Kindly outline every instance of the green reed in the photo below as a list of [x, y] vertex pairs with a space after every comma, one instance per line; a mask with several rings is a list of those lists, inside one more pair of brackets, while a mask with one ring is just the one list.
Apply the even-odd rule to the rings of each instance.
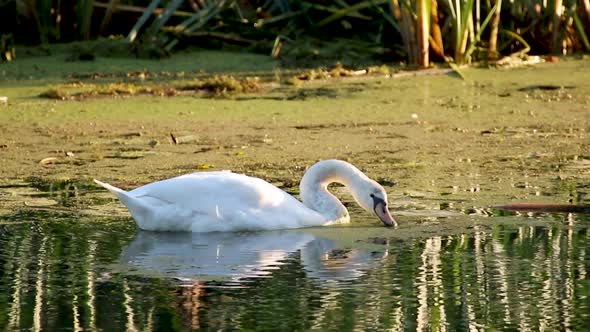
[[[392, 59], [403, 58], [410, 64], [429, 67], [431, 60], [459, 64], [468, 64], [474, 61], [495, 60], [504, 56], [522, 56], [529, 51], [538, 54], [567, 54], [590, 51], [590, 0], [515, 0], [511, 2], [499, 0], [373, 0], [357, 1], [337, 0], [320, 4], [311, 0], [290, 1], [284, 0], [270, 0], [253, 4], [247, 2], [224, 0], [199, 1], [190, 3], [180, 0], [152, 0], [148, 2], [111, 0], [104, 2], [81, 0], [75, 3], [56, 0], [34, 0], [26, 2], [16, 10], [19, 24], [34, 24], [38, 36], [28, 36], [28, 40], [17, 40], [17, 43], [32, 42], [48, 43], [91, 39], [114, 32], [127, 36], [127, 43], [153, 43], [167, 53], [174, 50], [178, 44], [196, 37], [213, 39], [225, 43], [241, 45], [256, 51], [264, 50], [276, 58], [305, 57], [339, 58], [361, 54], [383, 57], [393, 53]], [[121, 18], [129, 18], [136, 22], [133, 26], [121, 25]], [[343, 42], [349, 48], [329, 46]]]

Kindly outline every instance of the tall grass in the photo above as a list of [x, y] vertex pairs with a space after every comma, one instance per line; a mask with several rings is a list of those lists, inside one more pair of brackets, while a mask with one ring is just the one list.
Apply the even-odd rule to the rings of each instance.
[[[213, 33], [200, 36], [246, 36], [255, 41], [267, 41], [268, 52], [279, 58], [284, 55], [284, 41], [293, 49], [302, 49], [312, 44], [302, 39], [313, 38], [324, 40], [328, 43], [340, 40], [350, 40], [349, 45], [367, 44], [363, 49], [368, 52], [389, 52], [405, 58], [407, 62], [424, 67], [429, 66], [432, 55], [438, 60], [460, 64], [493, 59], [512, 54], [522, 55], [524, 50], [537, 53], [568, 54], [579, 51], [590, 51], [590, 0], [463, 0], [367, 0], [363, 1], [341, 0], [322, 2], [307, 0], [290, 1], [284, 0], [251, 1], [237, 0], [204, 0], [193, 2], [178, 0], [153, 0], [149, 2], [110, 0], [82, 0], [75, 2], [56, 0], [16, 0], [19, 4], [20, 24], [33, 24], [38, 32], [35, 37], [28, 36], [30, 43], [34, 39], [41, 43], [69, 41], [73, 39], [92, 39], [103, 33], [123, 30], [129, 42], [137, 42], [137, 38], [143, 34], [159, 40], [166, 51], [173, 51], [180, 41], [179, 36], [190, 36], [197, 31]], [[133, 27], [118, 27], [111, 22], [117, 18], [132, 17], [136, 22]], [[76, 16], [72, 24], [66, 25], [63, 19], [72, 13]]]

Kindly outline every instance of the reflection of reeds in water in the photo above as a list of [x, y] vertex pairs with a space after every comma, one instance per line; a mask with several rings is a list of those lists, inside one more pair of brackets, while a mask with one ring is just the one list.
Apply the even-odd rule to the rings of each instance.
[[[99, 239], [71, 233], [67, 238], [46, 229], [26, 230], [1, 238], [5, 294], [0, 309], [7, 317], [0, 330], [50, 330], [58, 328], [76, 330], [157, 330], [169, 322], [162, 323], [162, 317], [168, 317], [188, 329], [252, 329], [270, 327], [280, 317], [285, 327], [323, 330], [338, 327], [348, 330], [423, 330], [440, 331], [471, 330], [580, 330], [590, 318], [590, 287], [586, 281], [590, 267], [588, 259], [589, 231], [575, 221], [572, 216], [567, 216], [564, 223], [548, 227], [530, 226], [499, 226], [476, 228], [469, 234], [442, 237], [436, 236], [422, 240], [390, 240], [383, 242], [387, 255], [378, 255], [372, 264], [363, 265], [365, 270], [353, 278], [342, 280], [314, 280], [302, 260], [292, 254], [262, 277], [252, 277], [240, 288], [210, 288], [223, 283], [208, 284], [204, 282], [170, 292], [170, 284], [162, 281], [100, 274], [99, 256], [113, 249]], [[343, 267], [342, 261], [356, 254], [361, 249], [339, 250], [335, 259], [336, 267]], [[106, 315], [113, 318], [106, 322], [97, 318]]]
[[41, 320], [42, 322], [42, 316], [41, 318], [44, 296], [44, 276], [47, 257], [47, 240], [44, 236], [41, 241], [38, 258], [37, 265], [38, 270], [36, 274], [35, 293], [35, 297], [33, 319], [33, 331], [41, 331], [42, 329]]
[[[74, 331], [83, 331], [87, 329], [93, 331], [97, 331], [96, 322], [96, 308], [95, 304], [96, 298], [95, 281], [96, 277], [94, 272], [96, 255], [97, 244], [95, 240], [88, 240], [88, 253], [86, 261], [88, 262], [88, 267], [86, 273], [86, 292], [79, 295], [77, 293], [73, 293], [72, 307], [73, 323], [73, 327]], [[80, 311], [80, 306], [86, 306], [89, 314], [87, 327], [84, 327], [83, 321], [84, 321]], [[87, 301], [79, 300], [82, 296], [86, 295], [88, 299]]]
[[97, 244], [95, 240], [89, 240], [88, 268], [86, 274], [87, 293], [88, 299], [87, 303], [90, 315], [89, 320], [88, 326], [90, 330], [96, 330], [96, 298], [95, 281], [96, 277], [95, 272], [95, 264], [96, 256]]
[[[467, 299], [466, 304], [468, 326], [470, 331], [477, 331], [482, 328], [482, 325], [478, 323], [476, 308], [474, 308], [477, 303], [485, 303], [486, 286], [485, 283], [485, 264], [483, 258], [483, 247], [485, 244], [485, 239], [486, 233], [477, 229], [480, 227], [476, 227], [476, 231], [473, 235], [474, 266], [475, 272], [475, 284], [479, 287], [474, 287], [469, 298]], [[486, 311], [485, 316], [489, 315]]]
[[337, 287], [328, 287], [323, 296], [321, 297], [320, 302], [319, 309], [314, 312], [313, 317], [312, 328], [315, 330], [320, 330], [329, 323], [328, 317], [329, 317], [328, 313], [336, 311], [341, 307], [340, 298], [343, 291]]
[[127, 280], [123, 280], [123, 288], [124, 300], [123, 304], [125, 311], [127, 320], [126, 323], [126, 331], [138, 331], [140, 330], [136, 327], [135, 318], [135, 314], [133, 308], [133, 299], [130, 293], [131, 293]]
[[[3, 248], [6, 252], [10, 252], [8, 259], [12, 261], [12, 268], [17, 267], [14, 270], [14, 283], [12, 286], [12, 299], [9, 311], [9, 316], [8, 329], [16, 329], [20, 328], [21, 306], [21, 301], [23, 290], [23, 279], [26, 273], [25, 268], [28, 263], [28, 257], [19, 256], [20, 246], [27, 248], [30, 246], [30, 237], [26, 237], [20, 241], [11, 241]], [[6, 273], [12, 272], [9, 268]]]
[[442, 241], [440, 237], [434, 237], [426, 240], [424, 250], [421, 256], [421, 265], [417, 276], [418, 292], [417, 297], [418, 301], [417, 328], [418, 331], [426, 331], [430, 329], [432, 320], [439, 322], [439, 331], [446, 331], [446, 321], [444, 309], [444, 300], [442, 296], [442, 276], [440, 272], [440, 263], [441, 243]]
[[509, 271], [506, 262], [506, 253], [502, 244], [499, 240], [493, 239], [491, 244], [493, 256], [491, 262], [495, 274], [492, 278], [493, 283], [491, 284], [489, 289], [494, 289], [500, 301], [498, 301], [502, 308], [503, 314], [502, 318], [506, 324], [512, 324], [511, 311], [509, 299], [509, 282], [508, 284]]
[[177, 291], [177, 300], [180, 304], [180, 310], [184, 320], [189, 323], [190, 329], [197, 330], [202, 328], [200, 318], [201, 310], [203, 306], [201, 298], [208, 296], [205, 287], [203, 289], [204, 283], [198, 281], [193, 283], [190, 287], [184, 287]]
[[[587, 318], [588, 301], [584, 299], [584, 283], [588, 262], [584, 261], [585, 249], [588, 238], [585, 231], [573, 228], [554, 227], [548, 230], [539, 227], [523, 226], [514, 231], [501, 229], [494, 232], [477, 231], [471, 235], [467, 235], [442, 241], [437, 236], [426, 240], [412, 249], [422, 253], [415, 258], [416, 266], [405, 278], [415, 275], [413, 284], [405, 286], [415, 289], [417, 305], [414, 312], [416, 319], [416, 330], [452, 330], [462, 326], [474, 331], [490, 328], [511, 328], [523, 330], [536, 330], [540, 328], [567, 329], [577, 325], [583, 317]], [[389, 315], [404, 313], [405, 328], [413, 328], [407, 321], [412, 317], [411, 302], [401, 301], [402, 308], [393, 308]], [[393, 253], [387, 258], [399, 256], [401, 252]]]
[[[6, 306], [0, 301], [0, 312], [6, 312], [7, 319], [4, 323], [0, 320], [0, 330], [21, 330], [46, 331], [68, 329], [76, 331], [88, 330], [92, 331], [101, 330], [105, 327], [121, 326], [116, 322], [108, 321], [97, 322], [97, 314], [110, 306], [120, 297], [115, 292], [113, 299], [110, 293], [107, 301], [97, 298], [96, 254], [100, 250], [106, 250], [96, 240], [90, 239], [75, 232], [64, 236], [50, 227], [40, 226], [30, 227], [24, 226], [11, 228], [8, 233], [0, 234], [1, 251], [0, 259], [7, 264], [0, 265], [1, 284], [8, 290]], [[133, 308], [129, 305], [130, 312], [133, 318]]]

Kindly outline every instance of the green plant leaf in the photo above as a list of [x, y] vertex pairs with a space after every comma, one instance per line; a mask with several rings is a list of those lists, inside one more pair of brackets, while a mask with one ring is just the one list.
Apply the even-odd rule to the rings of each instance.
[[152, 1], [139, 19], [135, 24], [129, 33], [127, 39], [129, 42], [133, 42], [136, 38], [139, 32], [145, 23], [149, 18], [160, 3], [161, 0], [152, 0]]

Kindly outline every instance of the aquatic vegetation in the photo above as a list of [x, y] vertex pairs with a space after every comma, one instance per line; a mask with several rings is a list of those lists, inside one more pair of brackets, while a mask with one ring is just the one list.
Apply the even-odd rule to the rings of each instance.
[[232, 76], [217, 75], [207, 79], [197, 80], [194, 81], [181, 86], [181, 90], [194, 90], [199, 92], [204, 91], [215, 95], [219, 95], [235, 93], [251, 93], [260, 91], [261, 85], [258, 78], [254, 77], [248, 77], [241, 79], [237, 79]]
[[125, 83], [85, 84], [63, 84], [43, 92], [38, 96], [44, 98], [63, 100], [80, 100], [95, 97], [122, 97], [148, 95], [155, 96], [175, 96], [183, 94], [185, 95], [190, 91], [200, 95], [211, 96], [221, 96], [242, 93], [251, 93], [259, 91], [262, 87], [257, 78], [245, 77], [247, 78], [237, 79], [231, 76], [212, 76], [211, 78], [199, 79], [188, 82], [176, 82], [168, 84], [161, 84], [133, 82]]

